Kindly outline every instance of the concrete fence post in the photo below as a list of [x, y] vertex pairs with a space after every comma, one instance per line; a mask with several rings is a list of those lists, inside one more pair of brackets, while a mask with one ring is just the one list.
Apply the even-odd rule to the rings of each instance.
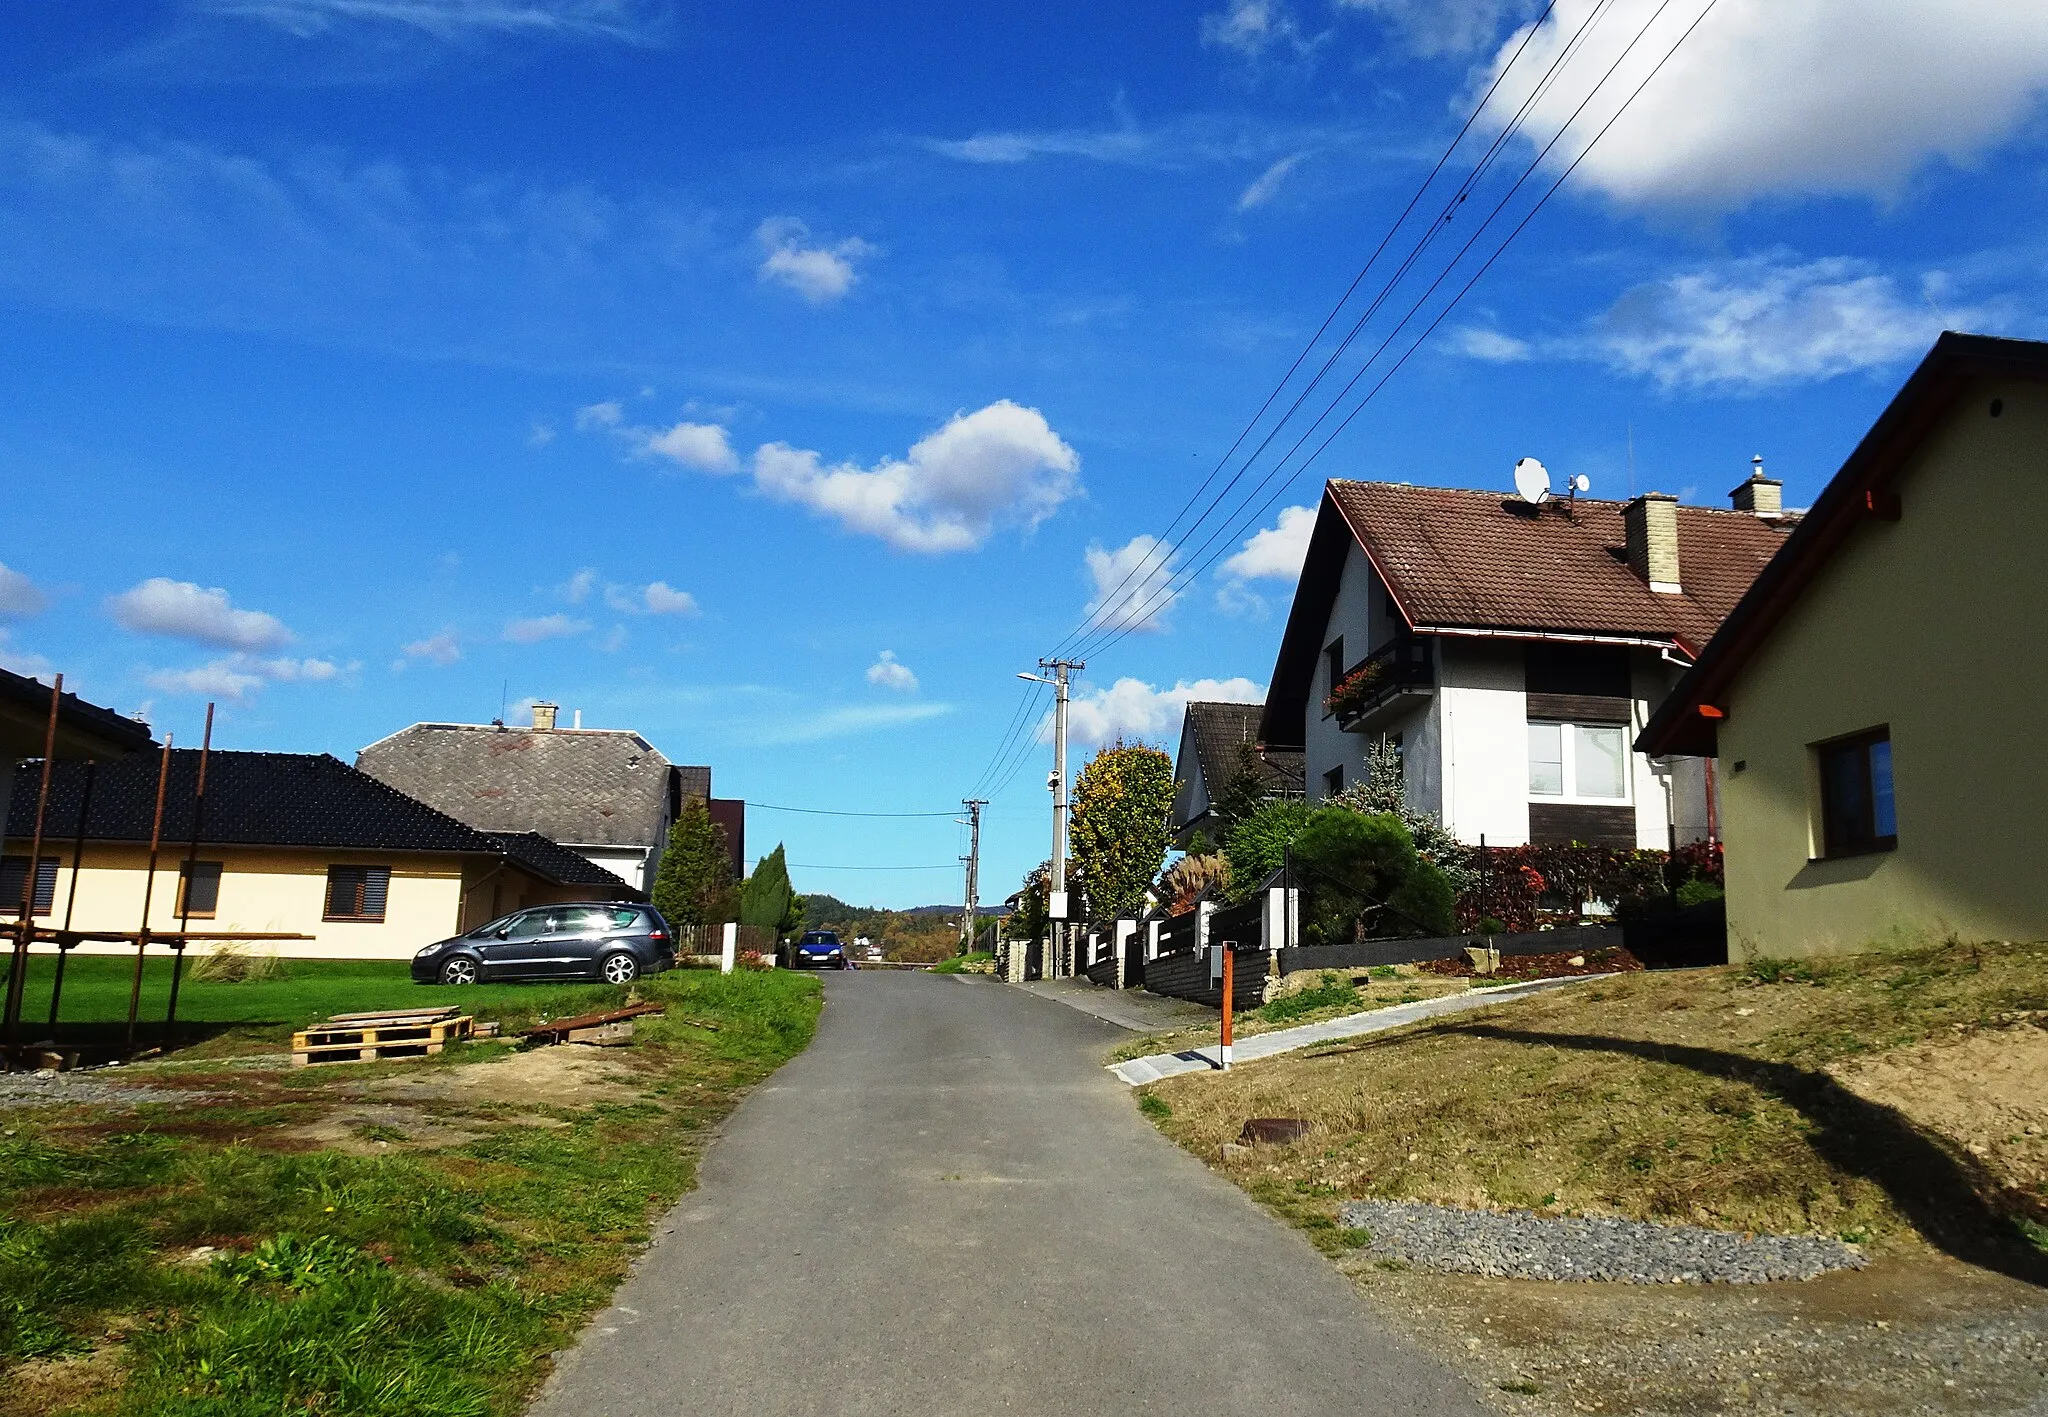
[[737, 958], [738, 924], [734, 922], [727, 922], [723, 924], [722, 934], [721, 973], [732, 974], [736, 968]]
[[1117, 920], [1115, 927], [1113, 948], [1115, 952], [1115, 987], [1120, 991], [1129, 986], [1126, 975], [1128, 942], [1137, 934], [1138, 922], [1134, 920]]
[[1147, 923], [1147, 940], [1145, 948], [1145, 958], [1148, 962], [1157, 958], [1159, 953], [1161, 935], [1164, 927], [1164, 921], [1155, 919]]

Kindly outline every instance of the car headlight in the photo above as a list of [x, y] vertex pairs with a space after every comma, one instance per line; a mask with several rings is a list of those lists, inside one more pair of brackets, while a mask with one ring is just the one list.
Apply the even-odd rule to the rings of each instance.
[[416, 951], [415, 958], [423, 958], [436, 952], [442, 948], [442, 942], [436, 942], [427, 945]]

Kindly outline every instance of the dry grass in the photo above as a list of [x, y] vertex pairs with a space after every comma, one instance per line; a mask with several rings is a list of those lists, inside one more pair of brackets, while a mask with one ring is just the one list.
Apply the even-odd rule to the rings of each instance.
[[1172, 1111], [1160, 1124], [1188, 1149], [1213, 1160], [1249, 1116], [1304, 1116], [1314, 1125], [1308, 1142], [1262, 1152], [1234, 1178], [1336, 1247], [1335, 1206], [1345, 1197], [1408, 1197], [1456, 1205], [1615, 1215], [1781, 1233], [1828, 1233], [1885, 1247], [1918, 1231], [1973, 1259], [2009, 1249], [2012, 1219], [2048, 1221], [2048, 1184], [2019, 1180], [1957, 1138], [1843, 1085], [1861, 1056], [2000, 1034], [2032, 1047], [2048, 1017], [2048, 944], [1937, 947], [1793, 967], [1766, 961], [1716, 970], [1632, 975], [1235, 1070], [1170, 1078], [1149, 1090]]

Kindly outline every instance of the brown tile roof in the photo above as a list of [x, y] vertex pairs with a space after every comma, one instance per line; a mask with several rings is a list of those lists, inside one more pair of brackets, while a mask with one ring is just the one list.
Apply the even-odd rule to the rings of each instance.
[[1627, 566], [1621, 503], [1583, 498], [1534, 507], [1499, 492], [1332, 479], [1326, 486], [1268, 691], [1260, 736], [1271, 746], [1299, 746], [1328, 618], [1351, 546], [1360, 545], [1383, 577], [1408, 625], [1419, 633], [1486, 631], [1509, 635], [1601, 635], [1665, 642], [1696, 654], [1785, 540], [1785, 527], [1745, 512], [1688, 506], [1677, 507], [1681, 593], [1653, 593]]
[[1627, 567], [1621, 503], [1581, 498], [1571, 507], [1561, 498], [1537, 508], [1495, 492], [1334, 480], [1327, 487], [1332, 500], [1386, 581], [1409, 622], [1419, 629], [1445, 627], [1627, 635], [1676, 641], [1696, 651], [1704, 643], [1784, 540], [1784, 532], [1749, 513], [1690, 506], [1677, 508], [1681, 594], [1654, 593]]

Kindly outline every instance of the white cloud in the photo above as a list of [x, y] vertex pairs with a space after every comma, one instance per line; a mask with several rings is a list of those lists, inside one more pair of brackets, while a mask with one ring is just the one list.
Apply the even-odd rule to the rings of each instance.
[[1170, 587], [1178, 552], [1166, 542], [1143, 533], [1113, 551], [1093, 542], [1085, 551], [1085, 565], [1096, 589], [1086, 614], [1102, 626], [1148, 633], [1166, 631], [1166, 618], [1180, 593]]
[[1273, 527], [1261, 529], [1245, 542], [1240, 550], [1222, 562], [1222, 572], [1234, 580], [1266, 579], [1297, 580], [1299, 576], [1316, 520], [1317, 510], [1312, 506], [1289, 506], [1281, 510]]
[[906, 692], [915, 692], [919, 687], [919, 681], [916, 675], [889, 650], [881, 650], [877, 661], [866, 670], [866, 679], [870, 684]]
[[766, 252], [757, 273], [761, 280], [783, 284], [814, 304], [828, 304], [843, 298], [857, 281], [855, 262], [876, 254], [876, 247], [858, 238], [849, 238], [829, 246], [804, 244], [811, 238], [807, 226], [797, 219], [783, 217], [764, 220], [754, 234]]
[[392, 666], [395, 671], [402, 670], [411, 662], [424, 662], [441, 668], [458, 662], [462, 656], [457, 635], [451, 627], [431, 636], [407, 644], [402, 647], [401, 656]]
[[579, 431], [586, 431], [617, 427], [623, 421], [623, 406], [620, 400], [608, 400], [580, 407], [576, 412], [575, 423]]
[[615, 653], [624, 648], [629, 639], [629, 633], [623, 625], [615, 625], [600, 639], [594, 645], [600, 652]]
[[593, 568], [582, 568], [558, 589], [558, 594], [570, 604], [581, 604], [588, 600], [599, 581], [599, 572]]
[[21, 648], [13, 642], [10, 634], [5, 628], [0, 628], [0, 666], [27, 677], [37, 679], [47, 684], [53, 682], [54, 663], [41, 654]]
[[1281, 158], [1274, 162], [1241, 193], [1236, 206], [1239, 211], [1246, 211], [1265, 204], [1271, 200], [1287, 177], [1309, 154], [1303, 152]]
[[953, 710], [950, 704], [908, 703], [900, 704], [857, 705], [826, 709], [755, 727], [750, 736], [752, 742], [764, 746], [788, 745], [871, 732], [946, 715]]
[[343, 667], [327, 659], [263, 658], [239, 653], [192, 668], [146, 671], [144, 681], [161, 692], [226, 699], [244, 703], [259, 689], [272, 683], [327, 683], [357, 671], [359, 663]]
[[712, 473], [726, 473], [739, 470], [740, 463], [730, 444], [726, 430], [718, 425], [683, 421], [665, 429], [628, 429], [622, 431], [634, 440], [643, 455], [665, 458], [685, 468]]
[[47, 604], [44, 595], [27, 576], [0, 563], [0, 619], [27, 618], [40, 614]]
[[608, 40], [637, 45], [653, 44], [667, 29], [663, 10], [635, 0], [197, 0], [191, 7], [201, 13], [260, 21], [302, 39], [321, 36], [346, 27], [378, 24], [418, 32], [446, 42], [489, 33], [543, 37]]
[[1337, 8], [1375, 14], [1401, 33], [1411, 50], [1420, 56], [1466, 55], [1492, 42], [1504, 22], [1530, 14], [1538, 7], [1527, 0], [1336, 0]]
[[[1123, 677], [1108, 687], [1074, 698], [1069, 705], [1069, 739], [1092, 747], [1118, 740], [1172, 743], [1177, 737], [1186, 704], [1191, 701], [1262, 703], [1265, 688], [1244, 677], [1178, 682], [1170, 689], [1156, 689], [1135, 677]], [[1050, 716], [1040, 727], [1040, 741], [1050, 738]]]
[[526, 442], [531, 447], [543, 447], [553, 442], [557, 435], [552, 425], [542, 420], [534, 420], [531, 424]]
[[[1663, 387], [1716, 386], [1762, 388], [1888, 366], [1926, 350], [1945, 323], [1924, 300], [1902, 295], [1893, 280], [1857, 262], [1837, 257], [1801, 263], [1761, 255], [1630, 289], [1598, 323], [1589, 352], [1620, 370], [1652, 378]], [[1977, 319], [1979, 311], [1951, 311]]]
[[573, 618], [565, 614], [559, 613], [541, 617], [508, 620], [503, 631], [503, 640], [520, 644], [532, 644], [552, 639], [575, 636], [587, 632], [591, 627], [589, 622]]
[[[2029, 117], [2048, 82], [2048, 6], [2037, 0], [1981, 0], [1949, 6], [1918, 0], [1722, 0], [1584, 162], [1574, 178], [1626, 202], [1731, 207], [1770, 194], [1864, 194], [1890, 199], [1917, 168], [1934, 158], [1967, 165]], [[1657, 0], [1618, 0], [1531, 106], [1528, 132], [1548, 137], [1656, 11]], [[1589, 106], [1554, 155], [1567, 162], [1614, 113], [1704, 8], [1704, 0], [1684, 0], [1667, 8]], [[1487, 114], [1512, 115], [1603, 0], [1559, 0], [1497, 92]], [[1476, 83], [1475, 100], [1520, 42], [1508, 38]]]
[[227, 592], [221, 588], [204, 589], [196, 584], [156, 576], [106, 601], [106, 608], [116, 622], [129, 631], [169, 636], [246, 652], [280, 647], [295, 638], [282, 622], [268, 613], [234, 608]]
[[1461, 326], [1449, 332], [1458, 351], [1468, 357], [1491, 363], [1523, 362], [1531, 358], [1533, 351], [1528, 341], [1508, 335], [1494, 329], [1476, 326]]
[[1203, 44], [1228, 49], [1253, 62], [1264, 58], [1272, 51], [1283, 51], [1295, 57], [1305, 57], [1316, 48], [1324, 36], [1306, 37], [1288, 8], [1277, 0], [1230, 0], [1223, 10], [1201, 17], [1200, 33]]
[[1078, 490], [1079, 455], [1055, 434], [1039, 411], [1003, 399], [971, 413], [961, 413], [911, 447], [905, 459], [888, 458], [869, 469], [847, 462], [827, 467], [818, 453], [779, 443], [764, 444], [753, 456], [754, 478], [762, 491], [839, 520], [848, 529], [879, 537], [901, 550], [930, 553], [974, 549], [1002, 522], [1035, 527]]
[[647, 613], [661, 615], [693, 616], [699, 612], [698, 603], [690, 593], [672, 588], [662, 581], [654, 581], [643, 588], [642, 599]]

